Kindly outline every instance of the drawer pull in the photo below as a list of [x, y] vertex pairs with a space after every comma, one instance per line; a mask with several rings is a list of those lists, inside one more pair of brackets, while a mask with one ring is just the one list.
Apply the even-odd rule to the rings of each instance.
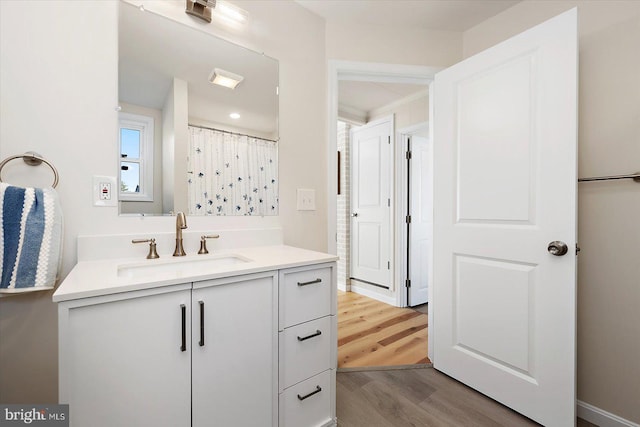
[[187, 351], [186, 350], [186, 308], [185, 304], [181, 304], [180, 306], [181, 312], [181, 344], [180, 348], [181, 352]]
[[322, 279], [319, 278], [314, 280], [306, 282], [297, 282], [297, 285], [300, 286], [304, 286], [322, 282]]
[[201, 347], [205, 345], [204, 330], [205, 327], [204, 322], [205, 324], [204, 315], [205, 317], [204, 308], [204, 301], [199, 301], [200, 313], [200, 337], [199, 346], [202, 346]]
[[322, 389], [319, 385], [315, 387], [317, 389], [308, 394], [304, 396], [300, 396], [299, 393], [297, 396], [300, 401], [302, 401], [322, 391]]
[[303, 337], [297, 336], [298, 341], [304, 341], [311, 338], [318, 336], [319, 336], [323, 333], [319, 330], [316, 330], [316, 332], [312, 334], [305, 337]]

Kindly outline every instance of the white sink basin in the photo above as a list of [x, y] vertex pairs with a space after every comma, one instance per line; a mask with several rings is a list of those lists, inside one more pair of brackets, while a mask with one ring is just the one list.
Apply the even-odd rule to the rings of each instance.
[[170, 274], [173, 276], [183, 276], [195, 274], [205, 274], [210, 271], [214, 271], [226, 266], [250, 262], [250, 259], [237, 255], [231, 254], [226, 255], [210, 256], [199, 258], [171, 258], [167, 260], [158, 259], [137, 263], [132, 263], [119, 265], [117, 273], [118, 277], [131, 278], [137, 278]]

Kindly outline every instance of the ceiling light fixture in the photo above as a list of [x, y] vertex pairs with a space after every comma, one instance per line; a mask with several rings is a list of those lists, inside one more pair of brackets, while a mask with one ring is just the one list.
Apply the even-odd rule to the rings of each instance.
[[235, 112], [234, 113], [230, 113], [229, 116], [230, 118], [234, 119], [238, 119], [240, 118], [240, 114]]
[[239, 83], [243, 81], [244, 77], [222, 69], [216, 68], [215, 67], [209, 77], [209, 82], [218, 85], [232, 89], [235, 89]]

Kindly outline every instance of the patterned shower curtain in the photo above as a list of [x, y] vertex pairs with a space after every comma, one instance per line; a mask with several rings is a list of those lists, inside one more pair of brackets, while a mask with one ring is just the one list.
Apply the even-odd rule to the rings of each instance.
[[269, 140], [189, 126], [189, 152], [188, 169], [189, 213], [193, 215], [278, 215], [277, 143]]

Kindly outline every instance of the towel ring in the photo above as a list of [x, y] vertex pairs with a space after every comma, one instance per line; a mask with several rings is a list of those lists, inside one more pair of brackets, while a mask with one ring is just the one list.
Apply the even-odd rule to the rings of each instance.
[[52, 187], [56, 188], [59, 181], [59, 175], [57, 169], [49, 162], [40, 156], [38, 153], [29, 151], [21, 155], [17, 155], [11, 156], [3, 160], [0, 164], [0, 182], [3, 182], [1, 176], [1, 172], [5, 165], [11, 161], [17, 159], [22, 159], [28, 165], [33, 166], [37, 166], [43, 163], [43, 162], [50, 167], [54, 174], [54, 181]]

